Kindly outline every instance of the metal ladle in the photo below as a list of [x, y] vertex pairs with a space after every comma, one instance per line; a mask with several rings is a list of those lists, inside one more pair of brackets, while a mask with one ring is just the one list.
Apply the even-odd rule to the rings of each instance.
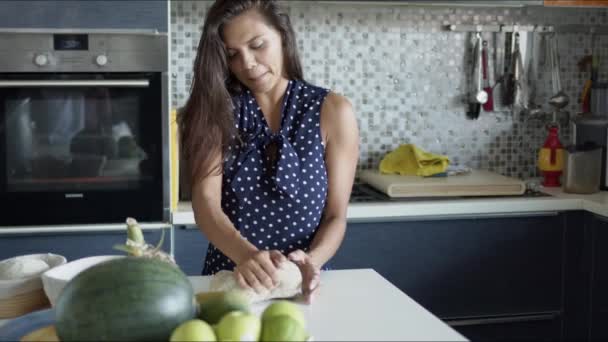
[[469, 110], [467, 114], [471, 119], [478, 119], [481, 109], [481, 105], [488, 101], [488, 94], [482, 87], [482, 76], [483, 78], [481, 62], [482, 64], [482, 49], [483, 39], [480, 32], [477, 32], [475, 39], [476, 43], [473, 52], [473, 64], [470, 95], [469, 102]]
[[476, 36], [475, 57], [475, 101], [480, 104], [485, 104], [488, 100], [488, 94], [483, 88], [483, 80], [482, 61], [483, 63], [482, 55], [482, 51], [483, 39], [480, 32], [477, 32]]
[[559, 58], [557, 48], [557, 41], [555, 36], [552, 36], [550, 43], [550, 57], [551, 66], [553, 89], [555, 93], [549, 100], [549, 104], [557, 110], [554, 114], [554, 121], [556, 121], [556, 112], [565, 107], [569, 104], [569, 98], [567, 94], [563, 91], [561, 87], [561, 83], [559, 65]]

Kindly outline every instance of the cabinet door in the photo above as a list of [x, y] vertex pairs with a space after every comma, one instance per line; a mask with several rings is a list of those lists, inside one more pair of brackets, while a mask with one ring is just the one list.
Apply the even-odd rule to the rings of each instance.
[[[69, 261], [89, 256], [104, 255], [123, 255], [124, 252], [113, 249], [113, 246], [117, 244], [124, 244], [126, 240], [126, 230], [114, 231], [84, 231], [65, 233], [45, 233], [0, 235], [0, 260], [20, 255], [44, 253], [52, 253], [62, 255]], [[156, 246], [161, 236], [161, 229], [154, 230], [146, 229], [144, 232], [144, 237], [147, 242]], [[170, 252], [171, 246], [170, 229], [166, 227], [163, 247], [163, 251]]]
[[608, 218], [595, 216], [592, 235], [593, 239], [592, 251], [593, 259], [592, 263], [591, 284], [591, 313], [590, 336], [592, 340], [604, 341], [608, 339]]
[[457, 322], [446, 322], [463, 335], [472, 341], [553, 341], [560, 340], [561, 319], [558, 314], [544, 314], [542, 315], [518, 316], [489, 318], [477, 320], [471, 320], [471, 322], [461, 325]]
[[440, 318], [451, 318], [544, 312], [561, 310], [562, 280], [563, 219], [561, 215], [543, 216], [422, 221], [349, 224], [343, 244], [332, 262], [332, 268], [373, 268], [403, 291]]
[[208, 247], [209, 242], [201, 231], [196, 227], [190, 227], [180, 226], [174, 228], [174, 254], [177, 264], [179, 265], [183, 272], [190, 276], [201, 274], [205, 257]]
[[608, 6], [608, 0], [545, 0], [544, 3], [545, 6], [563, 6], [576, 7], [580, 6], [589, 7], [601, 7]]

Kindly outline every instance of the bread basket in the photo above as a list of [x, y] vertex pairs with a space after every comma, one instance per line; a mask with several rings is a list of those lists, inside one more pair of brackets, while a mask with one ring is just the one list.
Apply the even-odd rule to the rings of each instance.
[[11, 278], [2, 277], [0, 280], [0, 319], [17, 317], [36, 310], [50, 306], [49, 302], [44, 292], [41, 278], [41, 274], [47, 270], [66, 263], [65, 257], [59, 255], [48, 253], [43, 254], [33, 254], [20, 256], [0, 261], [0, 269], [8, 269], [7, 265], [19, 262], [27, 262], [31, 260], [37, 260], [44, 261], [48, 266], [48, 268], [28, 275]]

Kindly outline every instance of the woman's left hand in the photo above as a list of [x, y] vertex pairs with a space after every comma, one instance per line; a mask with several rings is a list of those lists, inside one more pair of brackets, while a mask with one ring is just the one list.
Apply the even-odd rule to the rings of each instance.
[[288, 259], [294, 262], [300, 269], [302, 276], [302, 290], [306, 303], [310, 304], [314, 298], [320, 285], [320, 269], [313, 262], [309, 255], [299, 249], [292, 252], [288, 255]]

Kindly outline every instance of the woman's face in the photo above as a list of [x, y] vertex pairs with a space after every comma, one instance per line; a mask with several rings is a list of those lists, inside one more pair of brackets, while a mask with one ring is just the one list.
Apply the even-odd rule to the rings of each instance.
[[223, 28], [223, 38], [227, 53], [229, 69], [241, 83], [254, 92], [259, 93], [269, 92], [283, 77], [283, 52], [281, 34], [271, 26], [267, 25], [262, 15], [255, 10], [249, 10], [226, 23]]

